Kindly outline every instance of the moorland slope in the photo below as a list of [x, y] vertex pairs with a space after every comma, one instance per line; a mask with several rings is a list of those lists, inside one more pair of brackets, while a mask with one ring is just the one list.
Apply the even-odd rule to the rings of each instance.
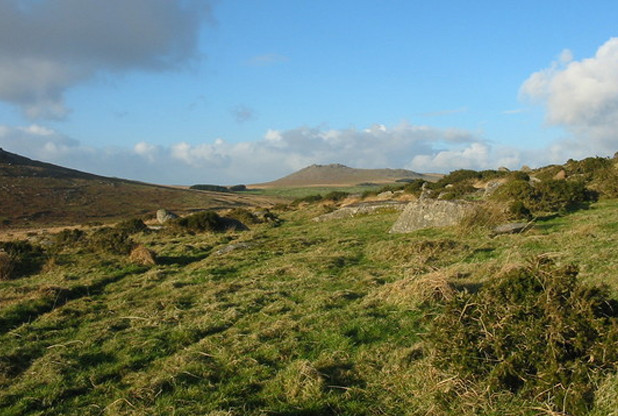
[[129, 217], [150, 214], [161, 208], [183, 212], [204, 209], [218, 209], [242, 206], [270, 205], [274, 199], [249, 195], [182, 189], [96, 175], [33, 160], [0, 149], [0, 227], [32, 227], [58, 225], [70, 225], [97, 222], [110, 222]]
[[[153, 231], [134, 221], [106, 229], [38, 235], [28, 241], [0, 243], [0, 300], [0, 415], [198, 415], [221, 416], [416, 415], [420, 416], [559, 415], [608, 416], [618, 408], [618, 208], [617, 160], [593, 158], [529, 172], [457, 171], [430, 185], [426, 198], [453, 198], [473, 200], [479, 209], [457, 225], [398, 234], [387, 233], [401, 212], [387, 208], [361, 215], [319, 222], [312, 219], [338, 208], [338, 202], [325, 198], [270, 210], [260, 221], [256, 214], [239, 210], [223, 214], [243, 219], [249, 230], [218, 228], [219, 216], [213, 212], [194, 214]], [[510, 219], [527, 220], [530, 226], [518, 233], [494, 235], [490, 231], [494, 224]], [[135, 246], [153, 254], [147, 264], [127, 254]], [[423, 189], [413, 182], [401, 190], [416, 195]]]

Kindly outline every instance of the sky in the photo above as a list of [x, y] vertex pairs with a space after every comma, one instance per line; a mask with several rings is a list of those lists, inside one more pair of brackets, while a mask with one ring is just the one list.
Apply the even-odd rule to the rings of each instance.
[[312, 164], [341, 163], [356, 168], [404, 168], [420, 172], [448, 173], [453, 170], [534, 167], [592, 156], [612, 156], [618, 148], [618, 4], [615, 0], [562, 1], [339, 0], [0, 0], [0, 148], [32, 158], [98, 174], [164, 184], [247, 184], [273, 180]]

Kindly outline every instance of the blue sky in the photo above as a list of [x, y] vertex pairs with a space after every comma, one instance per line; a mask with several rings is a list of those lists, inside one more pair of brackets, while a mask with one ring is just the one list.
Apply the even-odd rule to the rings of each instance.
[[595, 155], [608, 156], [618, 150], [618, 32], [618, 3], [611, 1], [474, 1], [417, 1], [149, 0], [0, 0], [0, 147], [27, 156], [101, 174], [162, 183], [252, 183], [274, 179], [313, 163], [338, 163], [367, 168], [405, 168], [426, 172], [447, 172], [455, 169], [536, 166]]

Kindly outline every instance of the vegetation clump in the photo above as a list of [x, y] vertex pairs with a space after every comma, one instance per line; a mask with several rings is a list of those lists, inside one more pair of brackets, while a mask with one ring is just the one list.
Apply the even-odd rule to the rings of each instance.
[[148, 226], [144, 222], [142, 219], [137, 218], [133, 218], [119, 223], [115, 227], [116, 229], [127, 233], [128, 234], [136, 234], [148, 230]]
[[542, 402], [554, 411], [582, 414], [593, 404], [595, 387], [602, 375], [616, 368], [618, 364], [618, 302], [611, 299], [606, 288], [588, 288], [578, 282], [576, 268], [572, 266], [559, 268], [541, 260], [537, 265], [512, 271], [503, 277], [490, 281], [476, 293], [460, 293], [447, 303], [444, 312], [435, 319], [429, 339], [434, 351], [434, 362], [437, 367], [455, 374], [463, 380], [463, 385], [474, 385], [480, 390], [498, 394], [505, 391], [525, 399]]
[[520, 179], [516, 179], [506, 183], [497, 190], [492, 196], [492, 200], [514, 203], [519, 202], [518, 206], [514, 207], [513, 213], [525, 214], [527, 210], [538, 213], [549, 212], [570, 212], [582, 207], [591, 202], [597, 201], [598, 197], [597, 193], [587, 188], [584, 182], [577, 180], [562, 180], [550, 179], [533, 184], [528, 181]]
[[229, 192], [229, 189], [226, 187], [217, 185], [207, 184], [195, 184], [197, 185], [193, 185], [188, 189], [201, 190], [207, 191], [222, 192]]
[[221, 232], [226, 230], [226, 224], [222, 217], [213, 211], [203, 211], [184, 217], [176, 219], [174, 223], [179, 227], [188, 231], [197, 232]]
[[229, 212], [225, 216], [228, 218], [234, 219], [244, 224], [258, 224], [262, 222], [255, 214], [248, 210], [244, 208], [235, 208]]
[[7, 242], [0, 242], [0, 252], [4, 252], [3, 260], [5, 271], [0, 278], [3, 279], [23, 277], [40, 271], [41, 267], [45, 260], [45, 256], [41, 247], [33, 245], [27, 241], [11, 241]]
[[10, 256], [4, 251], [0, 251], [0, 280], [7, 280], [11, 278], [12, 273], [14, 265], [12, 260]]
[[92, 234], [88, 240], [88, 244], [90, 249], [116, 255], [128, 255], [134, 246], [134, 244], [127, 232], [117, 229], [109, 227], [105, 227], [97, 230]]
[[81, 243], [85, 241], [86, 237], [86, 233], [80, 229], [65, 229], [54, 235], [52, 241], [54, 248], [59, 249], [70, 246], [74, 246]]
[[129, 260], [133, 263], [144, 266], [153, 266], [157, 264], [156, 258], [156, 254], [151, 250], [141, 244], [140, 244], [133, 248], [129, 256]]

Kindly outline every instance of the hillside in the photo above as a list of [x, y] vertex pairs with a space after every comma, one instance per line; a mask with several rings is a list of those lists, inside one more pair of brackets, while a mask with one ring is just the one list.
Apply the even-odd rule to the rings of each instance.
[[[260, 416], [383, 415], [442, 416], [507, 415], [520, 416], [547, 415], [608, 416], [618, 408], [618, 197], [616, 160], [593, 158], [529, 172], [455, 171], [433, 185], [434, 196], [453, 191], [460, 199], [469, 197], [482, 209], [456, 226], [426, 229], [404, 234], [387, 233], [400, 214], [390, 209], [317, 223], [313, 219], [338, 207], [322, 202], [271, 210], [278, 222], [251, 223], [247, 231], [201, 232], [175, 227], [153, 231], [135, 231], [123, 241], [141, 245], [156, 253], [156, 264], [144, 265], [117, 250], [118, 230], [40, 235], [26, 243], [0, 243], [9, 255], [0, 258], [0, 413], [4, 415], [159, 415]], [[533, 216], [524, 232], [493, 235], [490, 226], [501, 219], [511, 197], [520, 198], [531, 212], [510, 212]], [[471, 183], [500, 181], [502, 191], [481, 198]]]
[[424, 179], [430, 181], [435, 181], [442, 175], [428, 174], [422, 174], [403, 169], [364, 169], [352, 168], [339, 164], [331, 164], [329, 165], [312, 165], [277, 180], [271, 182], [252, 185], [254, 187], [286, 187], [331, 186], [351, 186], [363, 183], [372, 183], [379, 184], [392, 183], [398, 180], [412, 179]]
[[270, 205], [273, 199], [244, 195], [181, 189], [95, 175], [29, 159], [0, 149], [0, 227], [29, 227], [78, 224], [96, 222], [106, 222], [151, 213], [161, 208], [179, 211], [189, 211], [198, 209], [227, 208], [237, 206]]

